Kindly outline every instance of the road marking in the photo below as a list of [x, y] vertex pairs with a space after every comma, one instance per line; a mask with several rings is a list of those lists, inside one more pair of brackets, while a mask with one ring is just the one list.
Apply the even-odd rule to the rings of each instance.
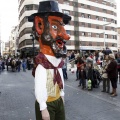
[[[119, 107], [120, 107], [120, 102], [116, 101], [111, 102], [113, 101], [111, 101], [96, 95], [92, 94], [91, 92], [87, 92], [79, 89], [78, 88], [74, 88], [73, 86], [66, 84], [64, 85], [75, 90], [83, 92], [89, 95], [98, 99], [106, 102], [116, 106]], [[109, 97], [113, 99], [111, 100], [118, 100], [115, 98]]]

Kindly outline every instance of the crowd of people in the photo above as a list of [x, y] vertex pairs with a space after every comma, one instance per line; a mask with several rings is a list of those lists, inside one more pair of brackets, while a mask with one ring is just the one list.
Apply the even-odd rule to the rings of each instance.
[[[117, 82], [118, 78], [120, 80], [119, 76], [120, 78], [120, 53], [119, 49], [118, 52], [114, 53], [109, 49], [107, 48], [106, 50], [90, 52], [90, 51], [87, 53], [79, 52], [81, 51], [76, 52], [72, 51], [67, 53], [67, 58], [64, 58], [64, 63], [63, 68], [62, 66], [64, 80], [68, 80], [67, 69], [67, 67], [68, 61], [71, 65], [71, 70], [75, 66], [77, 67], [76, 74], [76, 81], [80, 80], [79, 81], [79, 83], [78, 87], [80, 87], [81, 86], [84, 91], [84, 89], [93, 90], [93, 88], [98, 88], [101, 81], [102, 81], [103, 85], [102, 92], [105, 92], [112, 94], [110, 95], [113, 96], [117, 96], [117, 90], [116, 92], [117, 86]], [[28, 57], [28, 58], [21, 59], [19, 58], [14, 58], [8, 57], [7, 59], [3, 58], [0, 58], [0, 74], [5, 68], [5, 64], [6, 66], [7, 71], [11, 68], [12, 72], [16, 72], [14, 71], [20, 72], [21, 70], [22, 69], [25, 73], [26, 69], [31, 70], [33, 66], [33, 59]], [[111, 82], [112, 90], [112, 92], [110, 93], [110, 82]]]
[[7, 58], [2, 58], [1, 56], [0, 61], [0, 74], [6, 67], [7, 71], [11, 70], [13, 72], [20, 72], [22, 69], [25, 73], [26, 69], [31, 70], [33, 66], [33, 59], [29, 57], [27, 58], [20, 59], [20, 58], [9, 57], [6, 59]]
[[[97, 88], [98, 88], [101, 81], [103, 87], [101, 92], [103, 92], [110, 93], [112, 97], [117, 96], [117, 90], [116, 92], [117, 86], [117, 82], [119, 78], [120, 81], [120, 51], [118, 50], [119, 51], [115, 53], [108, 48], [105, 50], [103, 50], [91, 52], [89, 51], [88, 53], [82, 54], [82, 52], [78, 51], [79, 52], [75, 52], [73, 51], [68, 53], [68, 56], [69, 62], [71, 65], [71, 69], [74, 68], [75, 64], [77, 66], [76, 75], [76, 81], [80, 80], [79, 81], [79, 83], [78, 87], [80, 87], [81, 85], [82, 89], [94, 90], [92, 89]], [[64, 79], [69, 79], [65, 77], [68, 75], [65, 75]], [[112, 87], [112, 91], [110, 91], [110, 86]]]

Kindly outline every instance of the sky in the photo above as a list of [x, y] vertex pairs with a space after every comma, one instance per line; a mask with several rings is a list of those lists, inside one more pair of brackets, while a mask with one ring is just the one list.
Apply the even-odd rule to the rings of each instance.
[[[1, 40], [4, 41], [8, 41], [9, 39], [10, 33], [12, 29], [12, 27], [17, 25], [18, 23], [18, 0], [0, 0], [0, 11], [1, 25], [1, 29], [0, 27], [1, 31]], [[120, 4], [120, 0], [116, 0], [117, 6], [117, 14], [118, 26], [116, 27], [120, 27], [120, 6], [119, 8]]]

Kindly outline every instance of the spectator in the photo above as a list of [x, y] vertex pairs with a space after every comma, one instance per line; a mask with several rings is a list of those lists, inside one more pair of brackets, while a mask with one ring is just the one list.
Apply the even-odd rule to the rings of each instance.
[[109, 80], [110, 79], [112, 86], [112, 90], [111, 95], [112, 97], [117, 96], [117, 91], [116, 93], [117, 85], [117, 80], [118, 76], [117, 69], [117, 61], [116, 63], [114, 54], [109, 54], [109, 57], [110, 63], [107, 68], [106, 70], [108, 75]]
[[68, 79], [67, 72], [67, 58], [64, 59], [64, 64], [62, 68], [64, 80], [67, 80]]
[[[109, 81], [108, 76], [106, 70], [108, 66], [109, 62], [109, 59], [107, 55], [105, 58], [104, 65], [102, 70], [102, 74], [103, 84], [103, 90], [100, 92], [105, 92], [109, 93], [110, 91], [110, 79]], [[106, 89], [107, 87], [107, 91]]]
[[86, 72], [84, 67], [84, 63], [83, 65], [82, 63], [81, 68], [79, 72], [79, 75], [80, 81], [78, 86], [81, 86], [82, 83], [82, 89], [86, 88]]
[[120, 54], [117, 54], [117, 59], [116, 60], [117, 62], [117, 66], [119, 78], [119, 84], [120, 82]]
[[17, 64], [17, 68], [18, 72], [20, 72], [21, 62], [20, 58], [19, 60], [18, 58]]
[[81, 65], [85, 63], [84, 62], [81, 58], [82, 57], [78, 57], [76, 62], [77, 66], [76, 77], [77, 78], [76, 81], [80, 79], [79, 77], [79, 73], [81, 68]]
[[29, 71], [31, 68], [31, 60], [28, 56], [27, 61], [27, 67]]
[[22, 64], [23, 71], [26, 72], [26, 63], [25, 59], [23, 59]]

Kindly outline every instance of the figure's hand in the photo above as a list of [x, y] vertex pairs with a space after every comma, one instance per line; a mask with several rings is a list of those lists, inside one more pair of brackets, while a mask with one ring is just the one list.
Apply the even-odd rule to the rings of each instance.
[[42, 119], [45, 120], [50, 120], [50, 116], [48, 111], [47, 108], [46, 109], [41, 111], [42, 115]]

